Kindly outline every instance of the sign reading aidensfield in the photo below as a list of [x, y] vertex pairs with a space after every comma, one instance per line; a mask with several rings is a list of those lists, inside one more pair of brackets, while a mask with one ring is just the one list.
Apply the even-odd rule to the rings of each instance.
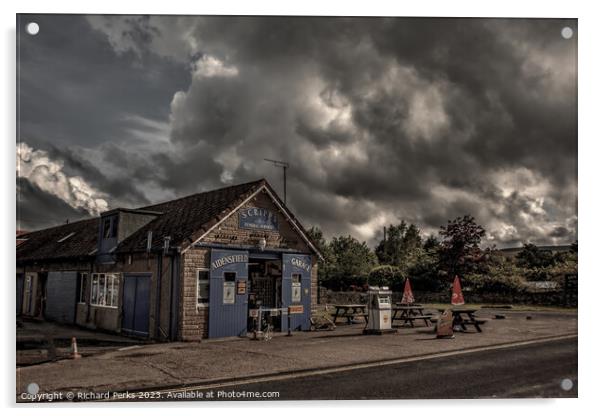
[[264, 208], [251, 207], [242, 209], [239, 212], [239, 228], [259, 230], [263, 230], [274, 231], [278, 229], [278, 222], [275, 214], [271, 211]]

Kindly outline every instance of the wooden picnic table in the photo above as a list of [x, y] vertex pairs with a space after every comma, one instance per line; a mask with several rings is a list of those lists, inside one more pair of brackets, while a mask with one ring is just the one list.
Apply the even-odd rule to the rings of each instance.
[[[477, 332], [482, 332], [480, 325], [485, 323], [485, 320], [479, 319], [475, 316], [475, 312], [479, 309], [473, 308], [448, 308], [451, 310], [453, 318], [453, 326], [455, 327], [460, 326], [464, 332], [467, 330], [466, 325], [470, 325], [474, 326]], [[442, 313], [447, 309], [439, 308], [438, 311]]]
[[366, 305], [362, 304], [337, 304], [332, 306], [335, 308], [335, 312], [333, 315], [333, 321], [336, 325], [336, 322], [339, 317], [343, 317], [347, 318], [348, 325], [352, 323], [352, 319], [357, 316], [361, 316], [365, 319], [366, 323], [368, 319], [366, 311]]
[[405, 305], [403, 306], [398, 306], [392, 307], [392, 323], [396, 320], [403, 321], [402, 326], [409, 323], [411, 327], [414, 327], [414, 320], [422, 320], [426, 326], [431, 326], [431, 321], [432, 315], [425, 315], [423, 312], [425, 308], [419, 305]]

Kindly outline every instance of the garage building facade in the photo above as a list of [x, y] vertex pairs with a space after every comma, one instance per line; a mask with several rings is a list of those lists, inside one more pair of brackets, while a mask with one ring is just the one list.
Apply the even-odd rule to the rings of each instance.
[[302, 330], [309, 329], [311, 312], [317, 301], [317, 261], [320, 255], [302, 226], [266, 181], [262, 180], [223, 188], [137, 209], [118, 208], [104, 213], [99, 217], [21, 235], [22, 242], [17, 248], [18, 313], [81, 326], [159, 340], [197, 341], [201, 339], [245, 335], [251, 328], [250, 314], [259, 307], [285, 310], [292, 305], [297, 313], [288, 319], [285, 312], [276, 326], [280, 330]]

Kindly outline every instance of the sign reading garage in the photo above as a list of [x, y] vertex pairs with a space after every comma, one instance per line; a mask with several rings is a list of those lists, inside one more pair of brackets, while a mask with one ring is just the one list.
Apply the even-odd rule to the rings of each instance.
[[239, 210], [239, 228], [247, 229], [275, 231], [278, 230], [278, 223], [276, 215], [271, 211], [264, 208], [250, 207]]

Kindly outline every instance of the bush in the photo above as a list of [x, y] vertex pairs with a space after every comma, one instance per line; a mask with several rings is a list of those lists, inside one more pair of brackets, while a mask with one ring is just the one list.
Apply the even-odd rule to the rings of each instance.
[[359, 287], [363, 287], [368, 281], [368, 277], [363, 275], [350, 275], [334, 274], [330, 274], [325, 278], [320, 281], [320, 284], [327, 288], [331, 290], [340, 291], [345, 291], [351, 289], [355, 290]]
[[438, 292], [447, 287], [446, 277], [441, 275], [438, 270], [438, 258], [436, 252], [431, 252], [425, 251], [417, 256], [415, 260], [408, 268], [408, 276], [411, 280], [412, 288], [421, 291]]
[[368, 284], [375, 286], [388, 286], [392, 290], [397, 291], [403, 289], [403, 285], [405, 278], [402, 271], [396, 266], [385, 265], [381, 266], [378, 266], [372, 269], [368, 277]]
[[521, 278], [517, 276], [476, 275], [468, 275], [461, 279], [463, 288], [478, 293], [516, 294], [525, 291], [526, 288]]

